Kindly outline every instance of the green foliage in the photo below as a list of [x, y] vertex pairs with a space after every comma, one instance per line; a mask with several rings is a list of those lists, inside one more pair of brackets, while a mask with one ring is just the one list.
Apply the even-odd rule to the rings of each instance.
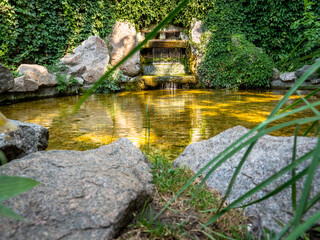
[[[178, 4], [181, 0], [165, 0], [161, 1], [157, 0], [120, 0], [120, 1], [114, 1], [116, 16], [117, 19], [126, 20], [136, 25], [138, 29], [143, 27], [147, 27], [151, 24], [157, 24], [167, 16]], [[209, 0], [195, 0], [189, 2], [186, 6], [183, 11], [172, 20], [172, 24], [178, 25], [186, 28], [190, 26], [193, 18], [201, 19], [207, 14], [208, 10], [214, 6], [215, 1]]]
[[57, 84], [56, 88], [59, 92], [63, 93], [67, 91], [68, 87], [73, 85], [74, 84], [79, 84], [78, 80], [76, 79], [72, 76], [69, 77], [69, 80], [67, 74], [63, 73], [64, 69], [65, 71], [67, 67], [63, 64], [57, 61], [54, 64], [50, 65], [47, 66], [47, 69], [56, 76], [57, 80]]
[[[0, 176], [0, 203], [7, 199], [18, 195], [34, 187], [40, 183], [36, 181], [31, 179], [20, 177], [4, 176]], [[17, 219], [18, 220], [23, 220], [23, 218], [14, 212], [12, 210], [1, 204], [0, 205], [0, 216]]]
[[256, 47], [245, 39], [243, 35], [223, 36], [219, 32], [215, 32], [207, 45], [207, 50], [204, 58], [198, 70], [201, 76], [202, 84], [207, 87], [228, 88], [233, 87], [243, 87], [258, 88], [269, 87], [269, 80], [272, 75], [273, 62], [262, 49]]
[[102, 37], [106, 36], [111, 32], [114, 20], [109, 0], [87, 1], [83, 0], [79, 1], [73, 0], [28, 0], [30, 1], [18, 0], [12, 1], [6, 0], [0, 1], [0, 61], [8, 65], [16, 65], [22, 62], [27, 63], [51, 64], [91, 35], [98, 35]]
[[319, 49], [319, 25], [320, 9], [320, 5], [307, 0], [291, 0], [293, 1], [281, 0], [274, 1], [270, 0], [240, 0], [241, 5], [237, 13], [242, 15], [241, 31], [243, 32], [249, 41], [262, 48], [276, 61], [281, 60], [281, 63], [288, 58], [288, 54], [303, 40], [304, 42], [300, 47], [298, 52], [291, 57], [290, 61], [296, 62], [292, 66], [288, 65], [283, 67], [282, 70], [294, 70], [306, 63], [295, 61], [299, 58], [310, 54], [318, 47]]
[[317, 12], [313, 10], [314, 3], [308, 0], [304, 0], [305, 11], [302, 18], [297, 20], [291, 25], [291, 29], [304, 29], [296, 38], [299, 43], [295, 49], [289, 54], [285, 56], [283, 63], [282, 68], [285, 69], [293, 70], [304, 65], [305, 60], [311, 60], [308, 62], [312, 62], [316, 57], [320, 57], [320, 8], [318, 8], [319, 11]]
[[[95, 91], [97, 93], [108, 93], [118, 91], [120, 90], [119, 82], [122, 82], [126, 80], [124, 75], [122, 71], [118, 69], [117, 69], [102, 82]], [[112, 67], [109, 65], [107, 68], [107, 72], [108, 70], [109, 72]]]
[[57, 86], [56, 88], [59, 92], [63, 93], [67, 91], [68, 87], [74, 84], [79, 84], [79, 83], [72, 75], [68, 81], [67, 79], [67, 75], [65, 74], [61, 74], [57, 73], [56, 75], [57, 79]]

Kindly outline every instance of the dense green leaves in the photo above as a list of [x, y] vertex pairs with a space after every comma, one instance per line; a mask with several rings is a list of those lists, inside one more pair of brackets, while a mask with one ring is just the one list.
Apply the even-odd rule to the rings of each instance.
[[27, 63], [52, 64], [70, 50], [91, 35], [99, 35], [104, 38], [111, 31], [114, 22], [109, 0], [90, 1], [80, 0], [81, 1], [69, 0], [28, 0], [30, 1], [19, 0], [11, 1], [5, 0], [0, 2], [0, 61], [8, 65], [16, 65], [22, 62]]
[[[181, 0], [161, 0], [163, 1], [155, 0], [122, 0], [118, 1], [115, 1], [115, 10], [117, 19], [127, 20], [128, 21], [135, 24], [138, 28], [147, 27], [151, 24], [155, 24], [158, 23], [166, 17], [178, 4]], [[202, 19], [207, 13], [214, 5], [216, 1], [208, 0], [194, 0], [189, 2], [182, 12], [173, 19], [172, 23], [176, 25], [181, 26], [186, 28], [190, 26], [193, 18]]]

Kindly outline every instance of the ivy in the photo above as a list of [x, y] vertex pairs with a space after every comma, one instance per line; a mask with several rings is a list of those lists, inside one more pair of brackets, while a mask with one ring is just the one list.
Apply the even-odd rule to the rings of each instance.
[[[152, 24], [157, 24], [167, 16], [178, 4], [181, 0], [161, 0], [163, 1], [155, 0], [120, 0], [114, 2], [114, 6], [116, 18], [121, 20], [125, 20], [135, 24], [138, 29], [145, 27], [148, 27]], [[215, 1], [209, 0], [194, 0], [190, 1], [180, 14], [173, 19], [172, 24], [183, 27], [188, 28], [191, 23], [193, 18], [200, 20], [207, 14], [209, 10], [213, 8], [215, 4]]]
[[110, 1], [106, 0], [91, 1], [81, 0], [18, 0], [13, 1], [3, 0], [0, 4], [0, 61], [7, 65], [11, 65], [16, 66], [21, 63], [35, 63], [45, 65], [51, 64], [65, 55], [66, 52], [71, 50], [85, 40], [91, 35], [98, 35], [103, 38], [111, 32], [114, 21], [113, 12]]
[[268, 87], [270, 78], [274, 64], [271, 58], [261, 48], [257, 48], [254, 44], [248, 41], [243, 33], [242, 23], [246, 17], [238, 11], [242, 6], [241, 2], [237, 1], [222, 0], [217, 4], [215, 8], [210, 11], [204, 22], [209, 41], [205, 46], [198, 46], [204, 57], [199, 67], [198, 71], [200, 75], [203, 86], [208, 87], [226, 88], [235, 87], [244, 87], [257, 88]]

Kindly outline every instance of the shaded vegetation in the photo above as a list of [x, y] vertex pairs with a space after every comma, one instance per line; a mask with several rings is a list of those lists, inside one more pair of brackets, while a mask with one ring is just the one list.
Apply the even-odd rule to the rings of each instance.
[[87, 1], [83, 0], [79, 1], [73, 0], [28, 0], [30, 1], [18, 0], [12, 1], [6, 0], [0, 1], [0, 61], [5, 64], [14, 67], [22, 62], [25, 63], [36, 63], [44, 65], [50, 65], [91, 35], [98, 35], [102, 37], [106, 36], [111, 32], [114, 21], [109, 0]]

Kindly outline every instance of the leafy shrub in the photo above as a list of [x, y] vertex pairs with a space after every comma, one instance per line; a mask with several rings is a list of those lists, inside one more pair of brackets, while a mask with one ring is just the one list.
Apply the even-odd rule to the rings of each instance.
[[31, 0], [27, 1], [23, 0], [14, 0], [16, 1], [2, 0], [0, 4], [0, 61], [7, 65], [16, 65], [22, 62], [26, 63], [51, 64], [91, 35], [98, 35], [101, 37], [105, 37], [111, 32], [114, 20], [109, 0], [87, 1], [83, 0], [79, 1], [75, 0]]
[[269, 87], [269, 79], [272, 73], [273, 62], [262, 49], [256, 47], [246, 39], [242, 31], [242, 24], [244, 17], [241, 13], [237, 14], [237, 10], [241, 9], [241, 2], [236, 2], [224, 0], [216, 4], [215, 8], [210, 11], [204, 22], [204, 26], [207, 31], [207, 40], [204, 40], [202, 46], [197, 46], [204, 55], [203, 60], [199, 67], [198, 71], [201, 77], [202, 84], [207, 87]]
[[223, 48], [221, 48], [219, 41], [221, 41], [217, 35], [211, 38], [207, 46], [207, 51], [204, 59], [199, 68], [199, 72], [202, 77], [201, 80], [203, 85], [209, 87], [262, 87], [269, 87], [269, 80], [272, 74], [272, 69], [273, 65], [272, 61], [263, 50], [256, 47], [245, 39], [243, 35], [235, 35], [229, 39], [225, 39]]
[[[166, 17], [178, 4], [181, 0], [161, 0], [163, 1], [155, 0], [120, 0], [120, 1], [114, 1], [116, 18], [119, 19], [128, 21], [135, 24], [138, 28], [147, 27], [151, 24], [155, 24], [158, 23]], [[214, 7], [215, 1], [207, 0], [195, 0], [189, 2], [180, 14], [175, 17], [172, 21], [172, 24], [178, 25], [186, 28], [190, 26], [193, 18], [200, 19], [207, 15], [208, 10]]]
[[[97, 93], [108, 93], [118, 91], [120, 90], [119, 82], [125, 81], [126, 80], [124, 74], [123, 76], [123, 72], [121, 70], [117, 69], [107, 78], [99, 85], [95, 91]], [[109, 72], [112, 67], [109, 65], [107, 68], [107, 72], [108, 70]]]

